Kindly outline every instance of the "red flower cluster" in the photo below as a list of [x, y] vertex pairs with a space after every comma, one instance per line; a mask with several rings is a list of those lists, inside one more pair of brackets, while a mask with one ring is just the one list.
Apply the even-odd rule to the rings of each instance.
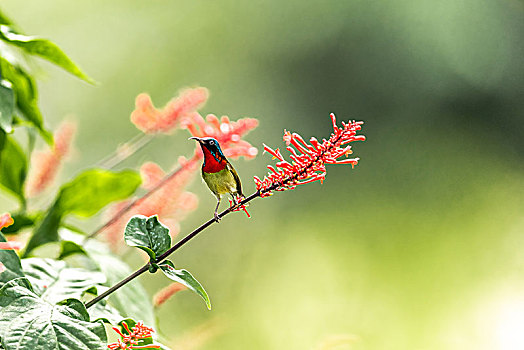
[[356, 135], [361, 128], [363, 122], [349, 121], [348, 123], [342, 122], [342, 127], [337, 127], [335, 115], [332, 112], [331, 117], [334, 131], [328, 140], [324, 139], [320, 143], [316, 138], [312, 137], [309, 144], [298, 134], [285, 131], [284, 136], [284, 140], [287, 145], [286, 149], [290, 152], [291, 163], [285, 160], [278, 149], [274, 150], [266, 145], [264, 145], [264, 150], [272, 155], [280, 161], [275, 166], [268, 165], [268, 168], [271, 172], [262, 180], [255, 176], [254, 180], [261, 197], [266, 197], [271, 195], [273, 191], [283, 191], [289, 189], [293, 189], [298, 185], [309, 183], [318, 180], [322, 182], [326, 175], [326, 171], [325, 164], [350, 164], [353, 166], [358, 163], [359, 158], [352, 158], [338, 159], [353, 153], [349, 144], [354, 141], [364, 141], [366, 136], [360, 135]]
[[158, 349], [162, 348], [158, 345], [147, 344], [145, 345], [138, 345], [140, 340], [151, 338], [152, 334], [154, 331], [152, 328], [144, 326], [140, 321], [130, 330], [127, 324], [123, 320], [122, 324], [128, 334], [123, 334], [118, 328], [114, 327], [113, 328], [119, 335], [122, 339], [117, 341], [116, 343], [109, 344], [108, 348], [112, 350], [123, 349], [151, 349], [153, 348]]

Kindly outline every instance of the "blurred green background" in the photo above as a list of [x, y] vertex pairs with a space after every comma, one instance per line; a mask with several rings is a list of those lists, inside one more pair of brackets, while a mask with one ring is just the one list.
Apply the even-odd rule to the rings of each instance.
[[[335, 112], [339, 120], [362, 119], [367, 142], [355, 144], [353, 149], [362, 162], [356, 167], [332, 166], [323, 185], [316, 183], [251, 204], [251, 220], [240, 214], [229, 216], [179, 252], [174, 259], [179, 266], [189, 268], [205, 286], [215, 306], [209, 313], [199, 298], [188, 292], [178, 294], [160, 309], [159, 329], [169, 339], [181, 339], [201, 324], [211, 324], [199, 339], [216, 332], [201, 349], [498, 349], [503, 350], [524, 349], [524, 59], [524, 4], [521, 0], [361, 1], [183, 1], [175, 0], [135, 1], [28, 1], [4, 0], [1, 7], [29, 34], [41, 35], [56, 42], [101, 85], [92, 87], [43, 62], [39, 81], [41, 109], [52, 129], [69, 114], [79, 121], [76, 158], [66, 165], [61, 179], [68, 179], [81, 168], [95, 163], [138, 132], [128, 120], [137, 94], [148, 91], [156, 105], [162, 106], [182, 87], [200, 85], [209, 88], [212, 96], [202, 112], [237, 117], [258, 117], [261, 126], [246, 138], [261, 150], [262, 142], [280, 148], [283, 128], [319, 138], [330, 135], [329, 112]], [[159, 138], [122, 166], [135, 167], [150, 159], [169, 169], [179, 155], [190, 155], [195, 144], [187, 141], [185, 132]], [[199, 180], [190, 186], [201, 198], [199, 209], [182, 223], [182, 235], [210, 216], [216, 201]], [[252, 175], [262, 176], [271, 157], [261, 154], [255, 161], [235, 161], [248, 194], [254, 190]], [[159, 276], [145, 276], [142, 280], [152, 294], [168, 282]], [[351, 345], [328, 346], [337, 336], [357, 339]]]

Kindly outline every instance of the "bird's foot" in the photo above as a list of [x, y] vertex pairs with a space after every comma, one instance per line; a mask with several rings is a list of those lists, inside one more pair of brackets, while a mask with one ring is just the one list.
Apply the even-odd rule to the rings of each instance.
[[220, 217], [219, 217], [217, 212], [215, 212], [214, 215], [214, 221], [215, 219], [216, 223], [219, 223], [220, 221]]

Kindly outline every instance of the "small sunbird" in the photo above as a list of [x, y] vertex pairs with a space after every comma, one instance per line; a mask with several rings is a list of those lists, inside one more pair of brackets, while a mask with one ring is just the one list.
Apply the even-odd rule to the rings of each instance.
[[198, 136], [189, 138], [198, 141], [202, 149], [204, 155], [204, 159], [202, 167], [202, 177], [205, 182], [211, 191], [217, 197], [217, 203], [214, 214], [214, 219], [219, 222], [218, 211], [222, 195], [230, 193], [236, 206], [237, 203], [235, 195], [243, 196], [240, 179], [236, 171], [223, 153], [217, 140], [210, 137], [199, 138]]

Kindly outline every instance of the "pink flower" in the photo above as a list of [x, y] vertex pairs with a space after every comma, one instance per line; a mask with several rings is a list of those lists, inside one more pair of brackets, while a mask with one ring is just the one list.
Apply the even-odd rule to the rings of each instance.
[[7, 227], [13, 224], [15, 222], [9, 213], [5, 213], [0, 215], [0, 229]]
[[169, 299], [176, 293], [183, 290], [187, 289], [187, 287], [179, 283], [175, 282], [162, 289], [154, 295], [153, 300], [153, 306], [158, 307], [164, 303]]
[[278, 161], [275, 166], [268, 165], [270, 172], [262, 181], [259, 177], [254, 177], [255, 183], [261, 197], [265, 197], [271, 195], [273, 191], [283, 191], [289, 189], [293, 189], [298, 185], [304, 184], [316, 181], [323, 181], [326, 175], [326, 171], [325, 164], [350, 164], [353, 166], [358, 163], [359, 158], [349, 158], [339, 159], [347, 156], [352, 153], [351, 146], [347, 145], [354, 141], [364, 141], [366, 136], [360, 135], [356, 135], [361, 128], [362, 122], [351, 121], [347, 123], [342, 122], [342, 127], [338, 127], [336, 124], [335, 114], [331, 114], [334, 131], [328, 140], [324, 139], [320, 143], [316, 138], [312, 137], [309, 144], [298, 134], [285, 131], [283, 138], [287, 145], [286, 149], [290, 152], [291, 163], [284, 159], [284, 158], [278, 149], [274, 150], [268, 146], [264, 144], [264, 150], [272, 155]]
[[187, 89], [180, 92], [179, 96], [173, 99], [161, 110], [155, 108], [149, 95], [144, 93], [138, 95], [135, 101], [136, 108], [131, 115], [131, 121], [139, 129], [145, 133], [151, 134], [154, 133], [168, 133], [179, 126], [182, 119], [202, 106], [207, 100], [209, 94], [207, 89], [202, 87], [191, 89]]
[[[193, 158], [187, 161], [184, 157], [180, 157], [178, 162], [180, 167], [179, 172], [165, 183], [161, 188], [145, 200], [137, 204], [135, 208], [135, 214], [141, 214], [147, 216], [158, 214], [160, 219], [167, 222], [171, 219], [177, 222], [183, 220], [188, 213], [194, 211], [198, 205], [198, 199], [196, 195], [185, 190], [194, 177], [197, 172], [198, 166], [198, 162]], [[144, 186], [148, 191], [160, 185], [166, 176], [165, 172], [156, 164], [149, 162], [143, 165], [140, 171], [144, 181]], [[177, 231], [177, 227], [169, 227]]]
[[52, 149], [41, 151], [35, 151], [31, 158], [31, 167], [28, 176], [25, 189], [28, 197], [33, 197], [39, 194], [52, 183], [56, 176], [63, 160], [69, 152], [74, 134], [76, 130], [76, 124], [69, 122], [63, 122], [54, 134], [54, 145]]
[[[258, 126], [258, 120], [253, 118], [243, 118], [236, 121], [230, 121], [229, 117], [223, 116], [220, 120], [215, 115], [211, 114], [207, 115], [205, 120], [199, 113], [192, 113], [190, 117], [185, 119], [181, 125], [188, 130], [192, 136], [201, 137], [213, 137], [218, 141], [226, 157], [231, 158], [237, 158], [242, 156], [248, 159], [254, 158], [257, 154], [258, 150], [246, 141], [241, 139], [244, 135]], [[202, 157], [200, 147], [197, 147], [197, 154]]]

